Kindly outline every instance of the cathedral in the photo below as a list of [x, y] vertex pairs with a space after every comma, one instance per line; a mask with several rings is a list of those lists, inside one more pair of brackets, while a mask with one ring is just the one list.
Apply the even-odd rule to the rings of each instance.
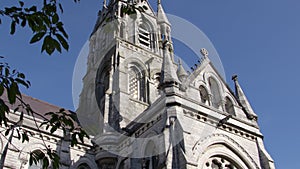
[[99, 13], [97, 22], [90, 38], [90, 48], [87, 72], [83, 80], [84, 85], [80, 98], [80, 103], [77, 112], [81, 125], [93, 136], [93, 143], [95, 147], [95, 162], [100, 169], [172, 169], [217, 169], [221, 168], [236, 169], [270, 169], [275, 168], [273, 160], [264, 148], [263, 137], [258, 127], [257, 116], [251, 107], [238, 81], [237, 75], [232, 77], [235, 87], [235, 91], [231, 90], [217, 71], [209, 58], [209, 51], [199, 46], [199, 51], [202, 55], [200, 62], [192, 72], [187, 72], [180, 61], [175, 61], [170, 23], [159, 0], [157, 4], [157, 11], [156, 13], [146, 0], [134, 0], [135, 5], [143, 10], [130, 15], [126, 11], [125, 2], [113, 1], [108, 2]]
[[[90, 38], [87, 72], [83, 79], [83, 88], [80, 95], [79, 107], [76, 111], [80, 124], [91, 136], [91, 142], [69, 149], [70, 143], [62, 136], [49, 134], [49, 143], [57, 149], [61, 157], [61, 168], [82, 169], [231, 169], [275, 169], [274, 162], [264, 147], [263, 136], [257, 123], [258, 117], [252, 108], [239, 83], [236, 74], [232, 78], [235, 88], [231, 90], [210, 59], [210, 51], [200, 46], [199, 51], [202, 57], [196, 67], [189, 71], [184, 68], [182, 61], [175, 59], [172, 38], [172, 27], [160, 1], [157, 2], [156, 13], [147, 0], [131, 0], [137, 9], [129, 9], [126, 2], [112, 0], [104, 3], [103, 9], [99, 12], [96, 24]], [[16, 151], [8, 154], [7, 168], [34, 168], [39, 166], [28, 166], [28, 155]], [[54, 107], [28, 97], [31, 102], [39, 108], [48, 106], [47, 110]], [[37, 144], [30, 143], [23, 151], [32, 151]], [[38, 138], [32, 140], [38, 143]], [[42, 134], [47, 135], [46, 131]]]

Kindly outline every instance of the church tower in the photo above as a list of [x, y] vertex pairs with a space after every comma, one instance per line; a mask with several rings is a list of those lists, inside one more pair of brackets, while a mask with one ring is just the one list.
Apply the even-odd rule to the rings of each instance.
[[180, 60], [177, 64], [174, 59], [174, 51], [171, 34], [171, 25], [165, 13], [160, 0], [157, 3], [157, 12], [154, 11], [147, 0], [128, 0], [122, 1], [112, 0], [108, 2], [104, 1], [103, 9], [99, 12], [97, 22], [90, 38], [87, 74], [83, 79], [83, 88], [77, 113], [81, 124], [89, 134], [93, 136], [92, 141], [94, 145], [95, 161], [100, 169], [210, 169], [215, 168], [250, 169], [275, 169], [273, 161], [264, 147], [262, 137], [257, 122], [257, 116], [251, 107], [238, 81], [237, 76], [232, 77], [235, 84], [235, 93], [230, 89], [211, 63], [207, 49], [198, 47], [203, 57], [198, 66], [189, 74], [183, 67]]

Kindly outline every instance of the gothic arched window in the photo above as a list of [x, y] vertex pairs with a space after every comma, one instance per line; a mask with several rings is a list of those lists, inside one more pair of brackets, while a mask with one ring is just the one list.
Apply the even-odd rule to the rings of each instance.
[[151, 25], [149, 22], [144, 21], [144, 23], [140, 25], [139, 24], [138, 33], [138, 41], [140, 45], [149, 49], [151, 49], [155, 48], [155, 36], [152, 30]]
[[200, 92], [200, 95], [201, 103], [203, 103], [207, 105], [209, 104], [209, 96], [207, 91], [204, 86], [201, 85], [199, 88]]
[[126, 27], [124, 22], [122, 22], [120, 26], [120, 38], [125, 39], [126, 39]]
[[131, 98], [141, 101], [146, 102], [146, 88], [145, 77], [144, 72], [143, 72], [134, 65], [131, 65], [129, 68], [128, 74], [129, 94]]
[[219, 86], [217, 82], [214, 78], [210, 77], [209, 79], [209, 83], [212, 96], [212, 106], [216, 108], [219, 108], [221, 106], [222, 102], [220, 91]]
[[230, 100], [227, 96], [225, 99], [225, 108], [226, 112], [230, 114], [235, 116], [235, 112], [233, 102], [232, 104], [231, 98]]

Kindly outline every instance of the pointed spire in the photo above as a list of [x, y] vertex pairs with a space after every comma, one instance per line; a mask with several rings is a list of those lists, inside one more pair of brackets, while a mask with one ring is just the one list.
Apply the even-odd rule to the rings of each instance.
[[232, 80], [233, 80], [235, 84], [236, 96], [242, 107], [247, 114], [247, 117], [252, 120], [254, 119], [255, 121], [257, 118], [257, 116], [254, 112], [250, 104], [241, 87], [239, 84], [238, 80], [238, 76], [236, 75], [235, 74], [232, 78]]
[[157, 21], [160, 25], [160, 23], [165, 23], [169, 25], [171, 25], [165, 13], [161, 4], [161, 0], [158, 0], [158, 6], [157, 17]]
[[182, 64], [182, 60], [180, 59], [178, 60], [178, 64], [177, 75], [178, 77], [181, 82], [185, 81], [185, 80], [188, 75], [188, 74], [184, 68], [183, 68]]
[[176, 72], [174, 68], [174, 65], [171, 59], [170, 51], [170, 45], [171, 45], [167, 40], [163, 45], [163, 55], [162, 72], [162, 78], [161, 80], [162, 84], [171, 83], [178, 83], [179, 81]]

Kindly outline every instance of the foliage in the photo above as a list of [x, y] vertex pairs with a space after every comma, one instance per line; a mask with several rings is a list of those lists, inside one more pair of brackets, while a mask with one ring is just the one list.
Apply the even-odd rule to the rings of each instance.
[[[42, 52], [46, 51], [47, 54], [51, 55], [55, 50], [61, 53], [62, 52], [62, 48], [68, 51], [69, 45], [67, 41], [68, 35], [65, 30], [63, 23], [60, 19], [60, 14], [63, 13], [63, 6], [59, 1], [55, 0], [44, 0], [40, 7], [36, 5], [32, 5], [28, 7], [25, 6], [25, 1], [19, 1], [18, 6], [6, 7], [2, 10], [0, 10], [0, 16], [6, 17], [10, 18], [11, 22], [10, 27], [10, 34], [14, 34], [16, 31], [16, 26], [26, 27], [30, 28], [33, 34], [32, 39], [31, 37], [30, 43], [35, 43], [39, 41], [43, 40], [42, 48], [41, 50]], [[75, 3], [80, 1], [78, 0], [73, 0]], [[0, 24], [2, 23], [0, 17]]]
[[[27, 88], [30, 86], [30, 82], [26, 80], [25, 75], [21, 73], [14, 69], [12, 71], [7, 63], [0, 63], [0, 96], [2, 96], [0, 99], [0, 125], [6, 127], [5, 135], [13, 134], [13, 132], [17, 132], [17, 138], [22, 140], [22, 142], [29, 141], [31, 133], [22, 128], [22, 123], [24, 119], [24, 113], [32, 117], [33, 117], [37, 130], [41, 133], [41, 127], [46, 125], [46, 129], [53, 133], [60, 129], [63, 130], [65, 136], [71, 133], [70, 139], [72, 147], [76, 145], [81, 142], [82, 144], [84, 141], [84, 137], [89, 138], [86, 132], [77, 124], [77, 120], [76, 115], [63, 109], [61, 109], [56, 112], [48, 112], [43, 116], [33, 110], [30, 105], [24, 102], [20, 91], [18, 86], [23, 86]], [[49, 147], [47, 145], [44, 141], [42, 135], [41, 138], [43, 141], [45, 149], [42, 151], [38, 151], [30, 152], [30, 164], [36, 163], [39, 161], [43, 161], [43, 168], [48, 168], [50, 164], [52, 164], [53, 169], [59, 168], [59, 157], [56, 152]], [[10, 105], [14, 105], [16, 107], [13, 113], [20, 113], [18, 121], [16, 122], [9, 120], [8, 116], [11, 112], [10, 109]], [[39, 119], [43, 119], [45, 121], [39, 125], [36, 120], [37, 115]], [[7, 97], [7, 100], [4, 99]], [[50, 158], [51, 163], [49, 161]]]

